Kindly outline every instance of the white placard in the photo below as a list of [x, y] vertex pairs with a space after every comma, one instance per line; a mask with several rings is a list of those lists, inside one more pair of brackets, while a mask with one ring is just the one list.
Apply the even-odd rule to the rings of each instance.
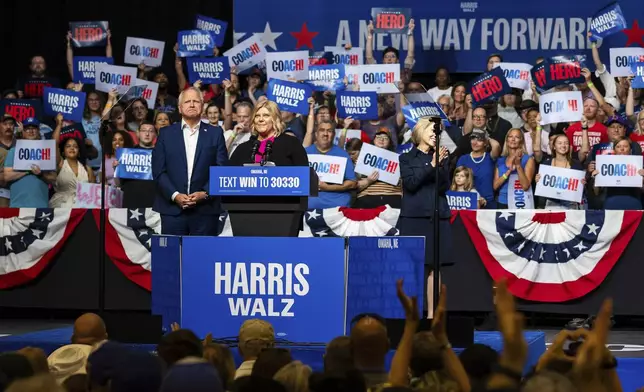
[[628, 48], [610, 48], [610, 73], [612, 77], [630, 76], [632, 75], [631, 64], [638, 62], [644, 62], [644, 48], [640, 47], [630, 47]]
[[541, 125], [551, 124], [563, 122], [576, 122], [581, 120], [583, 115], [583, 103], [582, 96], [580, 91], [571, 91], [569, 92], [555, 92], [541, 95], [539, 98], [539, 108], [542, 120]]
[[308, 80], [309, 76], [309, 55], [308, 51], [293, 51], [289, 52], [272, 52], [266, 54], [266, 70], [268, 79], [275, 79], [288, 80], [293, 79], [297, 81], [304, 80]]
[[127, 37], [126, 41], [124, 59], [124, 64], [133, 64], [138, 65], [143, 62], [146, 66], [159, 66], [162, 64], [164, 51], [165, 42], [141, 38], [131, 37]]
[[[361, 130], [349, 129], [347, 129], [347, 132], [345, 138], [345, 145], [350, 140], [355, 138], [360, 139], [361, 139]], [[342, 133], [343, 129], [336, 129], [335, 134], [334, 140], [334, 144], [337, 145], [339, 144], [340, 137]]]
[[[95, 209], [101, 209], [101, 184], [82, 182], [78, 182], [76, 189], [76, 198], [74, 208]], [[106, 199], [105, 208], [122, 208], [123, 192], [119, 189], [110, 185], [105, 188]]]
[[137, 68], [133, 67], [116, 66], [103, 63], [97, 63], [95, 67], [95, 84], [96, 90], [108, 93], [114, 88], [116, 88], [119, 94], [125, 94], [131, 86], [133, 86], [137, 78]]
[[400, 93], [397, 85], [400, 80], [400, 64], [373, 64], [369, 65], [346, 66], [346, 74], [349, 84], [358, 85], [360, 91], [374, 91], [378, 93]]
[[352, 48], [348, 50], [341, 46], [325, 46], [323, 51], [332, 53], [334, 58], [334, 64], [356, 65], [360, 65], [364, 64], [364, 52], [362, 48], [358, 47]]
[[247, 39], [222, 54], [228, 58], [230, 67], [236, 67], [238, 72], [241, 72], [257, 65], [259, 65], [265, 61], [267, 52], [264, 44], [261, 40], [259, 35], [254, 35]]
[[583, 195], [584, 189], [582, 181], [585, 177], [584, 171], [555, 167], [548, 165], [540, 165], [539, 169], [540, 181], [536, 184], [535, 195], [555, 199], [581, 203]]
[[314, 168], [319, 178], [319, 180], [327, 183], [340, 184], [344, 183], [344, 176], [347, 162], [347, 158], [343, 157], [339, 157], [321, 154], [308, 154], [309, 165]]
[[37, 165], [41, 171], [52, 171], [56, 170], [56, 141], [52, 140], [16, 140], [14, 155], [13, 170], [20, 171], [31, 171], [33, 165]]
[[524, 190], [521, 184], [517, 173], [514, 173], [509, 176], [507, 183], [508, 191], [508, 210], [527, 209], [534, 209], [534, 198], [531, 186], [528, 190]]
[[525, 90], [530, 90], [531, 73], [532, 65], [524, 63], [507, 63], [503, 62], [501, 63], [495, 63], [495, 67], [501, 67], [507, 80], [510, 87]]
[[393, 185], [398, 185], [400, 178], [399, 154], [366, 143], [362, 145], [355, 169], [356, 173], [362, 174], [368, 176], [375, 170], [379, 171], [379, 176], [378, 180]]
[[145, 85], [147, 86], [141, 94], [141, 98], [144, 98], [147, 102], [149, 109], [154, 109], [155, 107], [159, 84], [155, 82], [141, 79], [136, 79], [135, 85], [138, 86]]
[[644, 178], [638, 174], [638, 170], [642, 169], [643, 159], [642, 155], [596, 155], [596, 169], [599, 172], [595, 178], [595, 185], [599, 187], [642, 187]]

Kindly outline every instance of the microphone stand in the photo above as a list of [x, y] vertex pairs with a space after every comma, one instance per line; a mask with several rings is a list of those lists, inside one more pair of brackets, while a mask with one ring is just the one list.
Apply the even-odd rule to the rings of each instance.
[[262, 157], [260, 165], [263, 166], [265, 166], [268, 161], [270, 155], [272, 151], [272, 143], [269, 139], [267, 142], [264, 154]]
[[438, 116], [433, 123], [434, 123], [436, 138], [435, 148], [436, 160], [436, 165], [434, 169], [436, 182], [435, 193], [435, 202], [433, 214], [434, 218], [433, 223], [433, 255], [434, 261], [433, 290], [433, 310], [436, 311], [438, 304], [440, 293], [440, 230], [440, 223], [439, 202], [441, 181], [440, 172], [440, 168], [442, 164], [440, 160], [440, 135], [442, 131], [442, 121]]

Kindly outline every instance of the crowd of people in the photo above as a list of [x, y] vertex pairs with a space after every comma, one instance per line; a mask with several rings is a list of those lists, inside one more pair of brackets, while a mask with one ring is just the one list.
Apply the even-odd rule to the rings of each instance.
[[401, 279], [397, 284], [397, 296], [406, 316], [404, 330], [389, 366], [386, 359], [392, 349], [385, 321], [375, 314], [362, 314], [354, 318], [349, 336], [338, 336], [326, 344], [322, 369], [315, 369], [295, 359], [297, 348], [280, 347], [272, 325], [266, 320], [250, 319], [242, 323], [238, 336], [237, 350], [241, 359], [236, 365], [231, 346], [215, 342], [210, 334], [202, 340], [191, 331], [174, 324], [171, 332], [162, 337], [153, 353], [110, 340], [103, 320], [95, 314], [84, 314], [76, 320], [70, 343], [47, 355], [39, 348], [26, 347], [16, 352], [0, 354], [0, 392], [85, 392], [90, 391], [135, 392], [269, 391], [282, 392], [471, 391], [573, 392], [578, 391], [616, 392], [622, 390], [616, 370], [617, 361], [606, 347], [613, 302], [605, 301], [591, 330], [561, 331], [553, 343], [526, 374], [528, 347], [523, 332], [523, 316], [518, 312], [504, 280], [496, 285], [495, 307], [504, 347], [500, 353], [483, 344], [474, 344], [457, 355], [450, 344], [447, 334], [446, 286], [442, 287], [440, 300], [430, 330], [419, 331], [419, 314], [417, 298], [405, 295]]

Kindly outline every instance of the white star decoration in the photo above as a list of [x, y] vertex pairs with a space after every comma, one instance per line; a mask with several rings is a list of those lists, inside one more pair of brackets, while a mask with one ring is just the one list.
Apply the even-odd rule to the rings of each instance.
[[131, 209], [129, 210], [131, 214], [130, 219], [135, 219], [138, 221], [139, 219], [143, 214], [136, 209]]
[[13, 251], [12, 246], [12, 244], [8, 237], [6, 237], [5, 240], [5, 248], [9, 251]]
[[140, 229], [139, 232], [139, 237], [141, 237], [145, 235], [148, 235], [149, 234], [149, 230], [147, 229]]
[[277, 33], [271, 31], [269, 22], [267, 22], [263, 33], [254, 33], [253, 35], [259, 37], [265, 46], [271, 47], [273, 50], [277, 50], [275, 40], [284, 33]]
[[570, 258], [570, 250], [566, 248], [567, 249], [563, 249], [563, 252], [566, 254], [567, 258]]
[[316, 210], [312, 210], [307, 212], [308, 215], [307, 220], [316, 219], [322, 215], [318, 214]]
[[580, 253], [583, 249], [587, 249], [586, 248], [583, 244], [583, 241], [580, 241], [578, 245], [577, 245], [573, 247], [579, 249]]
[[35, 229], [31, 229], [31, 230], [35, 237], [36, 236], [39, 240], [40, 238], [40, 237], [43, 232], [43, 231]]
[[505, 234], [504, 238], [513, 237], [514, 237], [514, 233], [509, 232]]
[[526, 241], [523, 242], [518, 246], [517, 251], [520, 252], [521, 252], [521, 250], [525, 247]]
[[225, 216], [224, 215], [220, 215], [219, 217], [219, 221], [223, 221], [222, 222], [225, 220]]
[[233, 40], [234, 40], [233, 44], [236, 45], [241, 41], [239, 40], [247, 34], [244, 32], [234, 32], [233, 35], [234, 35]]
[[598, 235], [597, 230], [600, 229], [600, 226], [598, 226], [593, 223], [594, 224], [587, 225], [589, 231], [589, 235], [590, 234]]
[[513, 213], [512, 213], [505, 211], [500, 213], [502, 214], [498, 217], [501, 218], [505, 218], [506, 221], [508, 221], [509, 217], [512, 217]]
[[545, 256], [546, 252], [543, 248], [541, 248], [540, 253], [539, 260], [543, 260], [544, 258], [544, 254]]
[[321, 237], [326, 236], [329, 234], [325, 231], [327, 230], [323, 230], [321, 231], [315, 233], [315, 234]]
[[44, 220], [51, 221], [51, 217], [50, 219], [51, 213], [48, 213], [42, 212], [42, 214], [40, 218], [40, 220]]

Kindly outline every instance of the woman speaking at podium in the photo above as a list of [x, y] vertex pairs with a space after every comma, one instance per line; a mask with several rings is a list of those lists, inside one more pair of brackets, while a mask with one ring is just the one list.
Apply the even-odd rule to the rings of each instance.
[[[450, 185], [447, 148], [442, 147], [436, 152], [436, 141], [441, 124], [441, 119], [437, 117], [420, 118], [412, 132], [412, 140], [414, 147], [408, 152], [400, 155], [400, 172], [402, 181], [403, 193], [400, 215], [397, 226], [401, 236], [425, 236], [425, 275], [427, 279], [427, 306], [429, 319], [433, 314], [433, 276], [432, 272], [434, 264], [434, 219], [439, 219], [440, 243], [440, 261], [445, 263], [451, 237], [449, 221], [451, 214], [446, 197]], [[434, 216], [436, 203], [438, 201], [438, 217]], [[436, 187], [438, 187], [439, 197], [436, 201]]]
[[285, 125], [282, 120], [281, 113], [276, 104], [271, 101], [263, 101], [256, 106], [251, 117], [251, 128], [252, 136], [248, 141], [238, 146], [229, 160], [229, 166], [241, 166], [245, 164], [265, 164], [279, 166], [309, 166], [308, 158], [305, 150], [297, 138], [284, 133]]

